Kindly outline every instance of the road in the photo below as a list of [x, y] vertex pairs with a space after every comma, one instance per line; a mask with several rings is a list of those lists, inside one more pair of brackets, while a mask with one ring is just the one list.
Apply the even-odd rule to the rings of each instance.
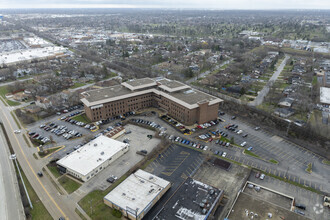
[[286, 63], [290, 57], [286, 53], [285, 58], [277, 69], [269, 80], [267, 84], [264, 87], [259, 93], [257, 97], [252, 102], [248, 103], [248, 105], [253, 106], [257, 106], [261, 104], [262, 104], [264, 98], [268, 93], [270, 89], [273, 84], [277, 79], [280, 74], [283, 70], [286, 64]]
[[17, 82], [22, 82], [33, 79], [33, 77], [29, 77], [31, 78], [21, 79], [19, 79], [17, 80], [4, 83], [0, 83], [0, 86], [5, 86], [13, 84]]
[[[229, 158], [247, 165], [264, 170], [278, 176], [289, 179], [292, 181], [305, 185], [324, 192], [330, 192], [328, 176], [330, 170], [329, 166], [322, 164], [323, 157], [289, 141], [278, 136], [274, 133], [268, 132], [262, 129], [258, 131], [254, 130], [254, 127], [239, 119], [231, 120], [231, 116], [226, 114], [226, 115], [222, 117], [225, 121], [219, 129], [224, 131], [229, 134], [230, 137], [234, 137], [235, 143], [239, 144], [244, 141], [247, 142], [247, 147], [253, 146], [252, 152], [260, 156], [263, 160], [244, 155], [241, 148], [236, 149], [235, 152], [229, 152]], [[248, 134], [248, 137], [244, 138], [240, 135], [223, 128], [228, 124], [237, 124], [239, 129], [243, 130], [243, 134]], [[310, 174], [305, 171], [309, 163], [313, 164], [313, 172]], [[267, 162], [271, 159], [276, 159], [279, 163], [278, 165]]]
[[214, 67], [212, 70], [208, 70], [202, 73], [201, 73], [195, 77], [192, 78], [186, 81], [187, 84], [189, 84], [195, 81], [199, 78], [201, 78], [211, 73], [211, 71], [213, 71], [219, 69], [225, 65], [229, 64], [233, 59], [228, 59], [230, 60], [225, 61], [222, 63]]
[[54, 187], [52, 182], [45, 176], [41, 178], [38, 177], [37, 172], [39, 172], [44, 165], [42, 161], [36, 160], [32, 154], [36, 152], [36, 148], [29, 148], [23, 138], [22, 134], [14, 134], [13, 130], [18, 129], [17, 125], [12, 117], [8, 108], [4, 106], [3, 102], [0, 102], [0, 116], [6, 129], [10, 141], [14, 151], [21, 166], [27, 178], [32, 186], [36, 192], [39, 198], [43, 203], [50, 214], [54, 219], [58, 219], [63, 216], [67, 219], [80, 219], [80, 218], [75, 211], [76, 205], [66, 196], [60, 195], [55, 187]]
[[10, 154], [8, 146], [3, 132], [0, 127], [0, 196], [1, 200], [0, 205], [0, 213], [1, 219], [6, 220], [16, 219], [21, 220], [25, 219], [25, 215], [23, 206], [19, 190], [18, 183], [15, 170], [13, 163], [9, 158]]

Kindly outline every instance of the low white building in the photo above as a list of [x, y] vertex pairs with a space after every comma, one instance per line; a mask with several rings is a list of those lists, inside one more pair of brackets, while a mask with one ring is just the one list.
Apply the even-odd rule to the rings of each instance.
[[112, 208], [114, 208], [121, 211], [123, 215], [130, 219], [142, 219], [153, 206], [165, 193], [171, 186], [170, 182], [163, 179], [147, 172], [140, 169], [133, 174], [128, 177], [120, 184], [108, 194], [104, 198], [104, 203]]
[[94, 177], [97, 173], [101, 171], [129, 150], [129, 145], [125, 143], [109, 138], [102, 135], [90, 142], [58, 161], [57, 162], [58, 167], [61, 172], [70, 174], [76, 178], [81, 180], [85, 182], [89, 180]]
[[324, 87], [320, 87], [320, 103], [324, 106], [330, 106], [330, 88]]

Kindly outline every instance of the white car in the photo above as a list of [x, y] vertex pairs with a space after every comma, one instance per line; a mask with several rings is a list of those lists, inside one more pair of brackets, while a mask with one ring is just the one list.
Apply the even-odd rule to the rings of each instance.
[[236, 134], [240, 134], [244, 131], [240, 130], [236, 132], [238, 133]]
[[14, 133], [17, 134], [21, 133], [21, 131], [19, 130], [14, 130]]
[[224, 152], [223, 151], [222, 157], [226, 157], [226, 154], [228, 153]]
[[242, 148], [243, 147], [247, 145], [246, 144], [248, 143], [245, 142], [241, 143]]
[[261, 174], [260, 177], [261, 181], [262, 180], [265, 178], [265, 174]]

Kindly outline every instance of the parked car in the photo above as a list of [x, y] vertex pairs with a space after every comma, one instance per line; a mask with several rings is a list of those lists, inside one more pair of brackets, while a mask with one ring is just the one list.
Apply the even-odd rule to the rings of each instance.
[[244, 138], [248, 136], [248, 134], [243, 134], [242, 137]]
[[222, 157], [226, 157], [226, 154], [228, 153], [224, 152], [223, 151]]
[[260, 130], [260, 127], [255, 127], [255, 130]]
[[250, 151], [254, 148], [252, 147], [250, 147], [246, 150]]
[[232, 116], [231, 119], [234, 119], [232, 120], [236, 119], [236, 116]]
[[17, 134], [21, 133], [21, 131], [19, 130], [14, 130], [14, 133]]
[[257, 172], [255, 176], [255, 178], [259, 178], [260, 176], [260, 172]]
[[306, 206], [302, 204], [295, 204], [296, 207], [301, 209], [306, 210]]
[[248, 143], [245, 142], [241, 143], [242, 148], [243, 147], [247, 145], [246, 144]]
[[260, 177], [261, 181], [262, 180], [265, 178], [265, 174], [261, 174]]
[[44, 174], [40, 171], [36, 174], [40, 177], [44, 176], [42, 175]]

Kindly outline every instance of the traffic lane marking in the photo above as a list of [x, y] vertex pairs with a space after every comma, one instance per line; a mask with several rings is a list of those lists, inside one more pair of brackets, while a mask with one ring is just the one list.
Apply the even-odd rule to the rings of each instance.
[[[33, 169], [25, 154], [19, 141], [18, 140], [17, 136], [13, 135], [13, 136], [17, 143], [24, 158], [30, 169], [37, 180], [43, 189], [46, 193], [47, 195], [56, 207], [65, 218], [69, 219], [55, 201], [46, 189], [44, 185], [42, 183], [40, 179], [41, 178], [38, 178], [36, 173]], [[14, 130], [6, 114], [4, 113], [3, 113], [12, 131], [13, 130]], [[2, 110], [1, 106], [0, 109]]]

